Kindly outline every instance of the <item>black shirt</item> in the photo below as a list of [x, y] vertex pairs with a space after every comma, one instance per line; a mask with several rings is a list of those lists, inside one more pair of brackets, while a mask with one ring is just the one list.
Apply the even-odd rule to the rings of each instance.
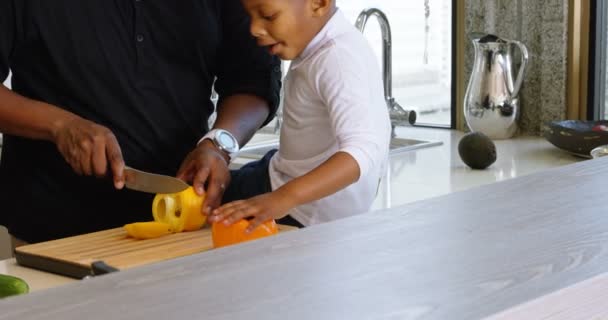
[[[208, 129], [207, 121], [214, 108], [210, 98], [213, 83], [221, 98], [238, 93], [255, 94], [268, 100], [273, 114], [279, 100], [280, 72], [279, 61], [257, 46], [249, 33], [249, 22], [239, 0], [0, 0], [0, 83], [12, 69], [12, 90], [24, 96], [56, 105], [111, 129], [117, 138], [127, 165], [155, 172], [174, 175], [187, 154]], [[152, 195], [127, 190], [115, 191], [111, 179], [77, 176], [52, 143], [5, 135], [0, 166], [0, 224], [7, 226], [12, 234], [27, 241], [34, 242], [119, 226], [128, 222], [152, 220], [151, 209]]]

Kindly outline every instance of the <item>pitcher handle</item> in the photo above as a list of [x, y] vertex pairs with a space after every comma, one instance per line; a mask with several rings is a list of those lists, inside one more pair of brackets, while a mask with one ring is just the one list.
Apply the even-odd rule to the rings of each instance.
[[516, 81], [514, 85], [513, 91], [511, 96], [513, 97], [517, 97], [523, 83], [524, 76], [526, 67], [527, 67], [529, 57], [528, 56], [528, 51], [526, 46], [522, 43], [518, 41], [512, 40], [511, 42], [517, 45], [519, 48], [521, 52], [521, 63]]

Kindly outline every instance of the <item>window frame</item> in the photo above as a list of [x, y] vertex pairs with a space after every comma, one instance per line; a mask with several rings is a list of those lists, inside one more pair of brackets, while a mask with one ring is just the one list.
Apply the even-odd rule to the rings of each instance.
[[458, 112], [460, 107], [464, 108], [464, 104], [459, 101], [464, 99], [464, 87], [458, 79], [463, 79], [464, 70], [463, 66], [464, 62], [464, 45], [459, 46], [464, 37], [459, 37], [460, 34], [464, 34], [464, 1], [455, 0], [451, 0], [451, 74], [450, 97], [450, 123], [447, 125], [423, 123], [419, 124], [418, 121], [412, 127], [447, 129], [457, 129], [461, 113], [464, 118], [464, 112]]
[[588, 97], [587, 120], [596, 120], [605, 119], [606, 87], [606, 79], [608, 34], [607, 30], [608, 24], [608, 13], [605, 11], [608, 10], [608, 5], [602, 0], [594, 0], [590, 1], [589, 30], [589, 70], [591, 70], [588, 75]]

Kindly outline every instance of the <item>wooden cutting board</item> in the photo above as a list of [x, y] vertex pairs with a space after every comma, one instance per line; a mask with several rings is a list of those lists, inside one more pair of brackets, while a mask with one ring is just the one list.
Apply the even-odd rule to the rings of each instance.
[[[212, 249], [211, 228], [207, 227], [197, 231], [177, 233], [153, 239], [139, 240], [128, 237], [123, 227], [34, 244], [22, 246], [15, 249], [15, 258], [20, 265], [73, 277], [78, 278], [115, 271], [103, 268], [107, 266], [117, 269], [126, 269], [206, 251]], [[279, 233], [297, 228], [278, 224]], [[101, 270], [93, 267], [101, 266]]]

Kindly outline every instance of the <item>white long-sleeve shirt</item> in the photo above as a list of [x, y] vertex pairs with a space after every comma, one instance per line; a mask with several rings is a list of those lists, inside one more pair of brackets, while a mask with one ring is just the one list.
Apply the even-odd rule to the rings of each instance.
[[289, 214], [305, 226], [333, 220], [369, 211], [377, 192], [379, 182], [386, 170], [391, 128], [383, 91], [382, 77], [374, 54], [363, 35], [338, 10], [300, 55], [292, 62], [285, 81], [285, 97], [279, 150], [270, 161], [269, 172], [273, 191], [286, 183], [313, 170], [337, 152], [346, 152], [355, 159], [360, 169], [360, 176], [358, 181], [331, 195], [316, 201], [301, 205], [291, 210]]

